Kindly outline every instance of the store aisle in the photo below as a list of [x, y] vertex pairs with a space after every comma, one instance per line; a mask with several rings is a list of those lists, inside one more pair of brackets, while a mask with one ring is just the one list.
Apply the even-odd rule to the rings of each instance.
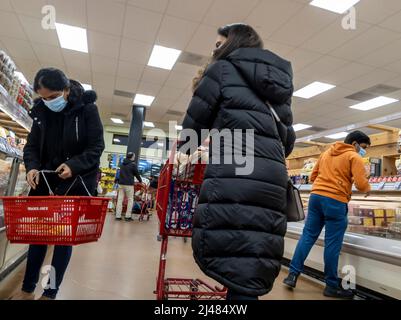
[[[73, 257], [58, 299], [64, 300], [101, 299], [115, 300], [128, 299], [155, 299], [154, 293], [160, 246], [156, 238], [157, 219], [154, 215], [149, 222], [141, 223], [137, 221], [130, 223], [114, 221], [114, 216], [109, 214], [102, 239], [97, 243], [85, 245], [74, 248]], [[191, 246], [189, 242], [185, 244], [182, 239], [172, 239], [169, 244], [167, 276], [197, 278], [205, 279], [205, 277], [193, 261]], [[291, 291], [284, 287], [281, 282], [287, 273], [283, 271], [271, 294], [262, 299], [268, 300], [285, 299], [311, 299], [316, 300], [325, 299], [322, 294], [323, 287], [311, 281], [301, 279], [297, 291]], [[0, 299], [5, 299], [13, 292], [23, 276], [24, 266], [21, 266], [5, 280], [0, 285]], [[38, 289], [36, 293], [39, 297], [42, 291]]]

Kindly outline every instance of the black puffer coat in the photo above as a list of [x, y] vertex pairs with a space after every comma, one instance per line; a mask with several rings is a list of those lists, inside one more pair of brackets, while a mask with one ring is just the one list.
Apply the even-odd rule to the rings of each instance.
[[[291, 153], [295, 140], [295, 134], [292, 128], [291, 98], [293, 93], [292, 72], [291, 64], [267, 50], [245, 48], [234, 51], [226, 60], [220, 60], [209, 66], [195, 93], [184, 121], [183, 127], [194, 129], [199, 132], [203, 129], [254, 129], [254, 171], [247, 176], [235, 174], [239, 164], [208, 164], [195, 219], [192, 245], [196, 262], [205, 273], [229, 288], [246, 295], [259, 296], [269, 293], [280, 270], [280, 263], [284, 249], [284, 236], [286, 232], [286, 218], [282, 212], [286, 205], [286, 189], [288, 178], [283, 150], [273, 117], [264, 102], [269, 100], [289, 130], [284, 140], [286, 154]], [[224, 155], [224, 142], [220, 146], [220, 155]], [[209, 149], [213, 149], [213, 138]]]
[[[71, 169], [73, 174], [73, 178], [65, 180], [61, 180], [55, 174], [48, 174], [49, 183], [56, 195], [64, 195], [79, 174], [83, 179], [89, 191], [93, 196], [95, 192], [97, 184], [97, 175], [99, 170], [100, 158], [105, 147], [103, 131], [103, 127], [95, 101], [97, 98], [96, 93], [92, 91], [86, 91], [83, 96], [81, 101], [74, 103], [69, 102], [64, 111], [62, 111], [64, 127], [60, 127], [62, 140], [60, 141], [62, 153], [60, 161], [51, 168], [45, 168], [45, 159], [49, 159], [49, 155], [45, 154], [48, 149], [45, 145], [48, 135], [55, 134], [54, 132], [49, 132], [47, 121], [48, 117], [46, 113], [50, 112], [41, 99], [39, 99], [30, 113], [33, 120], [33, 125], [24, 150], [24, 161], [27, 172], [33, 169], [40, 170], [47, 169], [56, 170], [59, 165], [66, 163]], [[48, 189], [41, 176], [39, 187], [35, 190], [31, 190], [30, 195], [36, 196], [43, 195], [48, 195]], [[77, 184], [70, 190], [70, 195], [87, 195], [86, 191], [81, 184]]]

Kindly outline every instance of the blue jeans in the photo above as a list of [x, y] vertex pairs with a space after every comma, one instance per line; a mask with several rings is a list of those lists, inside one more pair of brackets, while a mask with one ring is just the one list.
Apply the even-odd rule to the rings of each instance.
[[324, 227], [325, 227], [324, 270], [326, 284], [331, 287], [338, 288], [340, 284], [340, 280], [338, 277], [338, 261], [348, 223], [348, 205], [330, 198], [318, 195], [312, 194], [309, 201], [308, 214], [302, 236], [297, 245], [297, 247], [290, 265], [290, 273], [298, 275], [303, 271], [305, 261]]
[[[45, 289], [43, 295], [54, 300], [56, 298], [58, 291], [71, 258], [72, 252], [72, 247], [68, 246], [55, 246], [52, 262], [52, 269], [55, 271], [53, 275], [51, 272], [48, 286], [49, 288]], [[27, 264], [22, 290], [29, 293], [33, 293], [39, 280], [41, 269], [47, 253], [47, 246], [43, 245], [30, 245], [28, 253]]]

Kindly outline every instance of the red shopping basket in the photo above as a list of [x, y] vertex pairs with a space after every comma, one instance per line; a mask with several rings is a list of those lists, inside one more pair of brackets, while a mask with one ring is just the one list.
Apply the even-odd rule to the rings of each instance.
[[[31, 244], [54, 245], [77, 245], [97, 241], [101, 236], [107, 211], [109, 199], [87, 196], [46, 196], [44, 197], [1, 197], [4, 209], [7, 239], [12, 243]], [[78, 178], [83, 182], [82, 177], [78, 177], [73, 184], [75, 184]], [[50, 194], [54, 194], [53, 193], [48, 184]], [[42, 174], [47, 184], [47, 181], [43, 173]]]

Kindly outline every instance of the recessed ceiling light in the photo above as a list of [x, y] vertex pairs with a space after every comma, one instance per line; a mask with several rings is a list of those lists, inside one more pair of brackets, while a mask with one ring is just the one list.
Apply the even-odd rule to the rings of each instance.
[[183, 126], [179, 125], [177, 125], [175, 126], [176, 130], [180, 130], [179, 131], [183, 130]]
[[112, 121], [116, 124], [124, 124], [124, 123], [121, 119], [115, 118], [111, 118]]
[[295, 92], [293, 96], [302, 98], [306, 99], [309, 99], [322, 93], [332, 89], [336, 87], [335, 85], [319, 82], [314, 82], [309, 85]]
[[341, 132], [327, 136], [326, 137], [326, 138], [333, 139], [333, 140], [345, 138], [348, 134], [347, 132]]
[[144, 126], [146, 127], [155, 128], [155, 126], [153, 122], [144, 122]]
[[22, 72], [16, 71], [15, 70], [14, 75], [24, 84], [29, 85], [29, 83], [25, 77]]
[[72, 26], [58, 23], [56, 23], [56, 29], [61, 47], [67, 49], [81, 52], [88, 53], [88, 49], [87, 30], [82, 28]]
[[84, 86], [85, 91], [87, 91], [92, 90], [92, 86], [88, 84], [82, 84], [83, 88]]
[[363, 111], [367, 111], [384, 106], [390, 104], [394, 103], [399, 101], [399, 100], [382, 96], [375, 98], [358, 104], [351, 106], [350, 107], [350, 108], [359, 110]]
[[360, 1], [361, 0], [314, 0], [309, 4], [313, 6], [314, 6], [334, 12], [339, 14], [343, 14], [352, 7]]
[[134, 103], [136, 105], [150, 107], [155, 99], [155, 97], [146, 95], [138, 94], [135, 96]]
[[293, 126], [294, 131], [296, 132], [311, 128], [312, 127], [311, 125], [303, 124], [297, 124]]
[[168, 70], [171, 70], [174, 66], [180, 55], [181, 55], [182, 51], [174, 49], [161, 46], [155, 45], [152, 52], [150, 59], [148, 63], [148, 66], [160, 68]]

